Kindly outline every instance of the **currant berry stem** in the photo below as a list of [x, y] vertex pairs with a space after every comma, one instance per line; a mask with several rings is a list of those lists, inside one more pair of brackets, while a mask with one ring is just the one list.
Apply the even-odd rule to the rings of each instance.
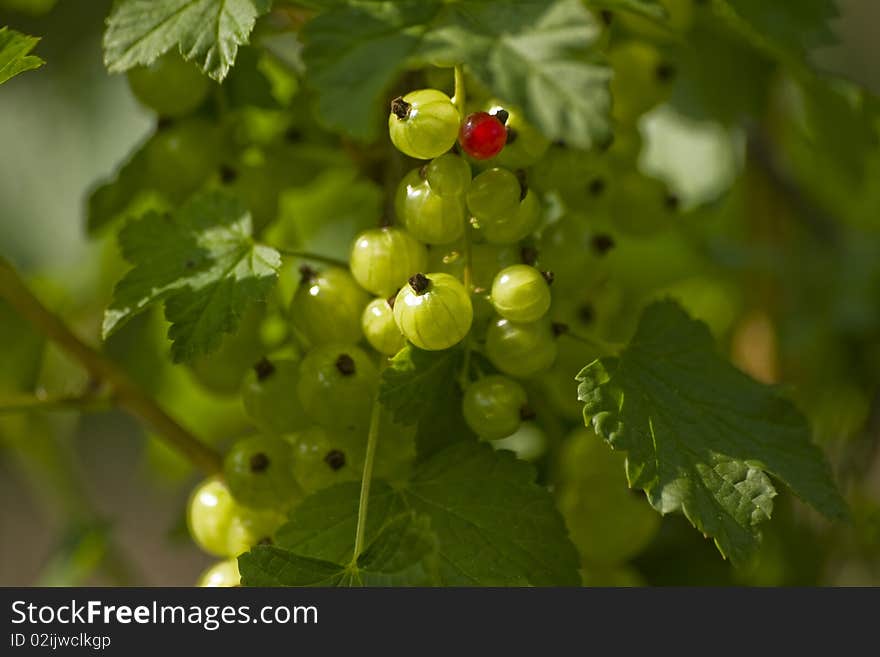
[[454, 93], [452, 100], [462, 118], [465, 116], [465, 105], [466, 101], [465, 88], [465, 84], [462, 66], [457, 64], [454, 68]]
[[350, 567], [356, 570], [358, 559], [364, 547], [366, 525], [370, 490], [374, 462], [379, 436], [381, 405], [377, 396], [373, 404], [367, 442], [361, 485], [355, 541]]
[[172, 418], [120, 368], [96, 350], [80, 340], [59, 317], [47, 309], [31, 292], [15, 270], [4, 258], [0, 257], [0, 296], [8, 301], [14, 309], [87, 370], [94, 379], [107, 385], [116, 404], [151, 425], [168, 445], [185, 456], [195, 465], [208, 474], [213, 474], [222, 471], [222, 459], [220, 454], [199, 440]]
[[291, 250], [277, 247], [273, 247], [281, 254], [285, 256], [322, 263], [329, 265], [347, 269], [349, 264], [346, 261], [329, 256], [309, 252], [305, 251]]

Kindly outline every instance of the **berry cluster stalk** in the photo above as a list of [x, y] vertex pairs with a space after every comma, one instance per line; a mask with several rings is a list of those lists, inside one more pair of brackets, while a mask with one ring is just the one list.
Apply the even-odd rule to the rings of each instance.
[[356, 570], [358, 559], [363, 549], [364, 544], [368, 505], [374, 460], [379, 436], [381, 405], [377, 397], [373, 405], [367, 443], [365, 459], [361, 485], [355, 542], [350, 567]]
[[102, 354], [80, 340], [64, 323], [59, 317], [47, 309], [31, 292], [11, 265], [0, 256], [0, 296], [8, 301], [16, 311], [85, 368], [95, 380], [105, 383], [111, 390], [111, 395], [116, 404], [152, 426], [171, 448], [179, 452], [208, 474], [213, 474], [222, 470], [222, 458], [217, 452], [200, 441], [171, 417], [121, 369]]

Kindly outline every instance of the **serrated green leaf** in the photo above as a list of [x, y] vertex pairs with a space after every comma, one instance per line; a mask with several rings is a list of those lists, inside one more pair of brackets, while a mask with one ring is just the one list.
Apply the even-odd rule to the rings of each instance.
[[759, 544], [759, 524], [770, 517], [775, 490], [768, 475], [778, 478], [802, 499], [833, 519], [847, 514], [821, 451], [811, 442], [807, 421], [794, 405], [770, 387], [755, 382], [719, 356], [706, 325], [690, 318], [676, 303], [664, 300], [646, 308], [634, 338], [619, 357], [601, 358], [580, 372], [579, 399], [585, 403], [584, 418], [613, 448], [627, 452], [627, 476], [631, 486], [645, 490], [651, 504], [663, 514], [681, 510], [697, 529], [714, 539], [720, 551], [736, 563], [743, 563]]
[[358, 558], [356, 567], [348, 566], [348, 561], [338, 562], [300, 555], [291, 550], [276, 546], [259, 546], [238, 558], [244, 586], [425, 586], [435, 582], [436, 539], [432, 533], [426, 518], [407, 512], [390, 519], [381, 529]]
[[[390, 518], [408, 510], [427, 517], [438, 541], [438, 570], [440, 584], [467, 586], [526, 586], [573, 585], [578, 583], [578, 558], [549, 492], [536, 484], [534, 469], [507, 452], [495, 452], [485, 443], [468, 442], [447, 446], [417, 466], [409, 482], [393, 488], [381, 482], [372, 482], [366, 536], [370, 536]], [[343, 563], [350, 558], [358, 511], [359, 489], [356, 484], [342, 484], [308, 497], [292, 512], [290, 521], [276, 535], [276, 544], [304, 556]]]
[[107, 338], [126, 321], [159, 301], [164, 301], [166, 318], [172, 325], [168, 334], [173, 342], [171, 350], [174, 361], [184, 361], [209, 352], [219, 344], [224, 334], [234, 332], [245, 309], [252, 303], [262, 300], [275, 281], [282, 260], [276, 250], [252, 242], [250, 215], [238, 199], [219, 192], [210, 192], [195, 196], [173, 215], [152, 212], [124, 227], [118, 236], [124, 258], [135, 266], [115, 287], [113, 301], [104, 316], [103, 333]]
[[765, 0], [715, 0], [717, 5], [727, 7], [754, 29], [784, 48], [801, 56], [806, 50], [817, 47], [832, 45], [836, 40], [829, 23], [840, 16], [835, 0], [799, 0], [795, 2], [769, 2]]
[[379, 389], [379, 400], [392, 414], [395, 420], [402, 424], [413, 424], [418, 422], [433, 403], [434, 398], [450, 385], [454, 385], [455, 377], [462, 361], [463, 352], [459, 349], [450, 349], [439, 351], [424, 351], [409, 344], [392, 358], [387, 368], [383, 371]]
[[822, 45], [828, 45], [834, 42], [833, 34], [830, 28], [830, 21], [838, 16], [835, 0], [803, 0], [785, 3], [762, 0], [712, 0], [711, 8], [713, 12], [729, 30], [769, 57], [801, 73], [807, 70], [806, 55], [810, 49]]
[[361, 140], [376, 138], [386, 109], [383, 93], [399, 72], [409, 65], [439, 64], [444, 65], [463, 64], [498, 97], [521, 108], [527, 118], [552, 139], [562, 139], [581, 148], [608, 139], [610, 99], [608, 88], [610, 69], [591, 59], [591, 50], [601, 31], [580, 0], [559, 0], [549, 3], [537, 0], [481, 0], [465, 3], [444, 3], [439, 0], [406, 0], [394, 2], [374, 2], [336, 7], [318, 16], [306, 27], [304, 59], [309, 81], [318, 93], [318, 112], [327, 125]]
[[318, 91], [317, 111], [320, 118], [328, 126], [358, 139], [369, 140], [377, 136], [381, 116], [387, 111], [382, 95], [397, 74], [405, 68], [409, 58], [417, 52], [424, 33], [444, 4], [438, 0], [405, 0], [394, 2], [373, 2], [358, 6], [340, 6], [329, 10], [309, 22], [303, 34], [306, 43], [303, 58], [306, 65], [308, 82]]
[[434, 392], [431, 402], [428, 407], [423, 413], [419, 422], [416, 427], [415, 439], [417, 456], [421, 461], [439, 451], [455, 443], [462, 442], [475, 441], [479, 439], [466, 423], [462, 412], [463, 394], [459, 386], [448, 384], [439, 390]]
[[587, 149], [610, 138], [610, 94], [608, 88], [611, 71], [591, 56], [591, 49], [601, 34], [601, 28], [579, 0], [557, 0], [551, 3], [522, 1], [513, 3], [498, 0], [472, 3], [452, 3], [444, 21], [425, 38], [428, 57], [452, 62], [463, 61], [471, 72], [502, 100], [522, 109], [526, 117], [550, 139], [563, 139], [573, 146]]
[[0, 84], [23, 72], [36, 69], [44, 65], [45, 61], [34, 55], [29, 54], [41, 39], [17, 32], [4, 26], [0, 30]]
[[238, 47], [247, 43], [257, 17], [267, 12], [271, 4], [271, 0], [122, 0], [115, 7], [108, 20], [103, 42], [105, 66], [112, 72], [122, 72], [138, 65], [147, 65], [176, 45], [186, 59], [195, 61], [214, 80], [222, 81], [235, 61]]

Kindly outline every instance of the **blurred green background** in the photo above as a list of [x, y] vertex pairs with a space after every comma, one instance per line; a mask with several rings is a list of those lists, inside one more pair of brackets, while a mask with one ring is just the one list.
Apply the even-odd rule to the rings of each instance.
[[[88, 190], [108, 175], [153, 128], [153, 117], [135, 103], [123, 76], [109, 76], [102, 65], [100, 39], [110, 0], [62, 0], [44, 17], [14, 11], [16, 0], [0, 0], [0, 24], [43, 37], [36, 52], [48, 62], [40, 71], [19, 76], [0, 88], [0, 252], [33, 277], [44, 296], [71, 319], [82, 334], [95, 335], [100, 311], [109, 298], [117, 263], [113, 243], [85, 238], [84, 205]], [[6, 449], [0, 441], [0, 586], [69, 583], [176, 585], [192, 583], [210, 560], [199, 553], [186, 536], [182, 511], [189, 485], [180, 481], [188, 476], [170, 456], [146, 440], [136, 423], [119, 413], [78, 416], [60, 411], [35, 418], [1, 418], [7, 434], [18, 436]], [[821, 68], [851, 78], [880, 95], [880, 47], [877, 43], [880, 6], [875, 0], [840, 0], [842, 17], [835, 27], [841, 44], [813, 54]], [[816, 569], [814, 582], [826, 584], [880, 584], [875, 553], [864, 559], [852, 558], [863, 543], [870, 552], [880, 543], [880, 516], [875, 502], [868, 502], [856, 528], [838, 540], [845, 557], [827, 559]], [[84, 382], [80, 371], [49, 350], [42, 379], [52, 381], [55, 391], [78, 390]], [[663, 569], [663, 559], [676, 560], [664, 545], [673, 545], [684, 521], [672, 519], [637, 565], [650, 573]], [[729, 567], [709, 548], [704, 559], [689, 564], [696, 582], [731, 583]], [[880, 500], [880, 461], [860, 464], [867, 476], [862, 494]], [[211, 415], [212, 404], [229, 418], [227, 401], [202, 401], [202, 412]], [[810, 562], [812, 546], [803, 545], [803, 559]], [[106, 559], [106, 567], [97, 573], [94, 564]], [[745, 581], [762, 584], [759, 572]], [[773, 551], [774, 533], [769, 531], [768, 550]], [[118, 347], [138, 351], [138, 342]], [[865, 457], [879, 459], [875, 450]], [[857, 394], [853, 405], [864, 403]]]

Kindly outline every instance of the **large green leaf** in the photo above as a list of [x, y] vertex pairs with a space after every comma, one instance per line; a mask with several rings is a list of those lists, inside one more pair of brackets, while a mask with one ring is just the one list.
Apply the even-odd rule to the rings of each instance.
[[41, 39], [17, 32], [4, 26], [0, 30], [0, 84], [25, 71], [37, 69], [45, 63], [41, 58], [29, 54]]
[[238, 46], [247, 43], [257, 17], [270, 10], [271, 0], [120, 0], [108, 19], [104, 40], [104, 61], [110, 72], [122, 72], [135, 66], [149, 64], [162, 54], [176, 46], [186, 59], [195, 61], [211, 77], [219, 81], [224, 78], [235, 61]]
[[195, 196], [174, 214], [149, 213], [125, 226], [119, 236], [123, 256], [135, 266], [116, 286], [113, 300], [105, 315], [102, 332], [106, 338], [129, 319], [159, 301], [164, 301], [166, 317], [172, 324], [168, 334], [172, 341], [172, 356], [177, 361], [189, 360], [218, 346], [224, 334], [234, 332], [245, 309], [252, 303], [262, 300], [275, 281], [282, 260], [276, 250], [252, 242], [250, 215], [239, 200], [219, 192], [211, 192]]
[[[368, 508], [367, 540], [392, 518], [407, 510], [428, 518], [438, 542], [438, 572], [440, 584], [465, 586], [536, 585], [573, 585], [578, 583], [578, 558], [549, 492], [535, 484], [535, 470], [508, 452], [495, 452], [486, 444], [467, 442], [447, 446], [416, 467], [409, 482], [393, 487], [374, 481]], [[350, 559], [358, 512], [359, 487], [355, 484], [342, 484], [309, 497], [292, 513], [290, 521], [276, 535], [277, 546], [308, 558], [344, 563]]]
[[379, 391], [379, 399], [385, 407], [389, 409], [397, 422], [404, 424], [413, 424], [418, 422], [433, 405], [435, 396], [442, 393], [445, 388], [455, 385], [455, 377], [462, 362], [463, 353], [461, 349], [450, 349], [439, 351], [427, 351], [408, 345], [391, 359], [389, 366], [383, 371]]
[[418, 517], [411, 513], [403, 513], [389, 520], [360, 555], [356, 565], [351, 565], [348, 560], [339, 562], [300, 555], [293, 551], [275, 546], [260, 546], [239, 557], [239, 565], [244, 586], [423, 586], [436, 583], [436, 541], [425, 518]]
[[730, 11], [745, 23], [753, 30], [782, 48], [799, 56], [811, 48], [833, 44], [835, 39], [830, 26], [831, 21], [839, 17], [836, 0], [798, 0], [794, 2], [769, 2], [765, 0], [714, 0], [716, 7], [723, 12]]
[[318, 16], [307, 25], [304, 34], [306, 45], [303, 56], [307, 69], [307, 81], [317, 92], [317, 112], [322, 121], [330, 127], [359, 139], [372, 139], [377, 136], [381, 117], [387, 110], [383, 95], [397, 74], [405, 68], [409, 58], [418, 52], [424, 33], [444, 4], [438, 0], [405, 0], [393, 2], [372, 2], [351, 6], [341, 5]]
[[388, 99], [383, 96], [397, 74], [407, 66], [429, 64], [445, 65], [462, 64], [502, 100], [521, 107], [527, 118], [552, 139], [564, 139], [575, 146], [586, 147], [608, 138], [610, 97], [608, 91], [609, 70], [592, 58], [592, 49], [601, 31], [580, 0], [480, 0], [448, 4], [437, 0], [400, 0], [339, 4], [312, 20], [305, 31], [306, 47], [304, 54], [308, 79], [317, 92], [319, 114], [330, 127], [360, 139], [377, 138]]
[[690, 319], [676, 303], [664, 300], [646, 308], [634, 338], [620, 356], [598, 359], [579, 373], [579, 398], [585, 403], [584, 418], [614, 449], [627, 451], [627, 475], [631, 486], [644, 489], [651, 504], [663, 514], [681, 510], [697, 529], [714, 538], [720, 552], [740, 564], [756, 549], [760, 537], [758, 525], [770, 517], [775, 490], [768, 474], [780, 479], [798, 496], [831, 518], [843, 517], [847, 512], [821, 451], [811, 442], [808, 424], [803, 415], [774, 389], [756, 382], [719, 357], [706, 324]]

